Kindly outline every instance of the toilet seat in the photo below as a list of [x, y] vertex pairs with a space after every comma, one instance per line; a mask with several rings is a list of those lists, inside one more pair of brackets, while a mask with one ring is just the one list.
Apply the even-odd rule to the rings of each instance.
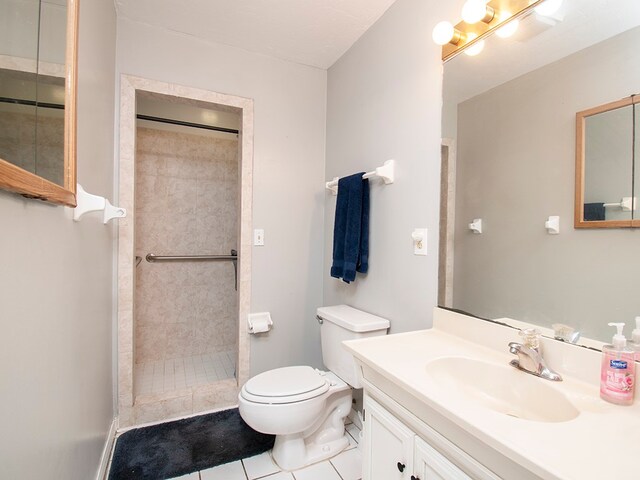
[[260, 374], [250, 379], [243, 387], [241, 391], [242, 397], [251, 402], [266, 404], [282, 404], [298, 402], [315, 398], [325, 393], [329, 390], [331, 382], [321, 373], [308, 366], [296, 366], [275, 369]]

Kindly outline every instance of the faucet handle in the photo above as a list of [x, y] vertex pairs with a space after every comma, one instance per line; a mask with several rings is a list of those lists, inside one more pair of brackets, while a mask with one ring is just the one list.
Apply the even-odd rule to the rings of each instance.
[[540, 340], [540, 333], [537, 329], [533, 328], [528, 328], [520, 331], [519, 334], [523, 339], [523, 345], [534, 350], [539, 350]]

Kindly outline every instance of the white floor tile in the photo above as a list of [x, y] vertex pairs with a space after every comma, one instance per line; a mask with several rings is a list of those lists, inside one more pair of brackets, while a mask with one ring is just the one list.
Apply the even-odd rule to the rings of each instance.
[[178, 477], [175, 477], [172, 479], [169, 480], [199, 480], [200, 478], [198, 471], [193, 473], [189, 474]]
[[345, 449], [348, 449], [346, 450], [358, 447], [358, 443], [351, 435], [347, 433], [346, 435], [349, 442], [349, 446]]
[[[223, 352], [219, 354], [205, 355], [135, 364], [135, 383], [136, 395], [154, 393], [161, 393], [172, 390], [215, 382], [228, 378], [233, 378], [235, 370], [234, 362], [227, 364], [229, 358], [235, 358], [235, 352]], [[220, 358], [225, 359], [224, 363]]]
[[360, 431], [355, 424], [351, 424], [345, 427], [348, 433], [352, 436], [357, 443], [361, 442], [360, 441]]
[[359, 449], [352, 449], [343, 452], [331, 459], [331, 462], [341, 476], [343, 480], [360, 480], [362, 477], [362, 455]]
[[280, 471], [280, 469], [273, 461], [269, 452], [265, 452], [265, 453], [242, 460], [249, 480], [252, 480], [272, 474]]
[[329, 461], [325, 461], [302, 469], [294, 471], [293, 474], [296, 480], [342, 480]]
[[241, 461], [237, 461], [235, 462], [229, 463], [199, 472], [201, 480], [246, 480], [247, 478]]
[[260, 480], [295, 480], [294, 476], [289, 472], [281, 472], [261, 478]]

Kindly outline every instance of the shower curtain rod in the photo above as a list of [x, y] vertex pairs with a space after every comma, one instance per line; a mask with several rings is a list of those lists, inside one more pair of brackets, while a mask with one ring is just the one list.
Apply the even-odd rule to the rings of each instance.
[[30, 100], [14, 98], [4, 97], [0, 97], [0, 103], [4, 103], [20, 105], [40, 107], [42, 108], [59, 109], [64, 110], [64, 104], [59, 104], [40, 102], [34, 100]]
[[182, 126], [204, 129], [226, 133], [239, 134], [239, 130], [226, 128], [183, 121], [170, 119], [159, 117], [137, 114], [137, 119]]
[[[136, 114], [137, 119], [156, 122], [188, 127], [210, 130], [224, 133], [239, 134], [239, 130], [190, 122], [164, 118], [140, 114]], [[45, 108], [64, 110], [65, 106], [63, 104], [59, 104], [40, 102], [32, 100], [4, 97], [0, 97], [0, 103], [4, 103]]]

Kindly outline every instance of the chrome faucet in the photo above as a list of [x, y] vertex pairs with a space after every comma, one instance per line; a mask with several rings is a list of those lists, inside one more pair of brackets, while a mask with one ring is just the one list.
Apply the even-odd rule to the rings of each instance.
[[518, 359], [513, 359], [509, 364], [525, 372], [553, 381], [562, 381], [562, 377], [547, 366], [541, 354], [539, 341], [540, 335], [536, 329], [526, 329], [519, 332], [523, 339], [523, 344], [512, 342], [508, 344], [510, 352], [518, 356]]

